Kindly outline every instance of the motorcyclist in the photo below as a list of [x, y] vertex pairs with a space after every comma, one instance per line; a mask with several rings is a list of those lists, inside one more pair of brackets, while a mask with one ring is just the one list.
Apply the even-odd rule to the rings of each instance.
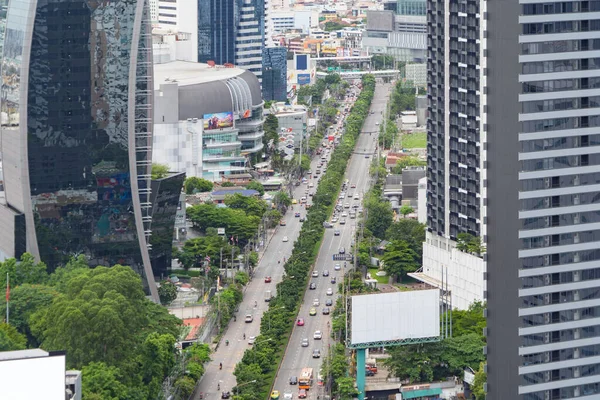
[[244, 341], [246, 339], [246, 335], [244, 332], [243, 337]]
[[226, 340], [225, 342], [227, 347], [229, 344], [229, 340]]
[[219, 369], [222, 370], [222, 363], [219, 364]]

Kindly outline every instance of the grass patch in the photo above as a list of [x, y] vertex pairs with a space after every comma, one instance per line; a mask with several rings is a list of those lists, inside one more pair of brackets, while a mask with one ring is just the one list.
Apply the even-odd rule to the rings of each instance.
[[414, 133], [407, 133], [403, 134], [401, 138], [402, 142], [402, 147], [407, 149], [412, 148], [427, 148], [427, 136], [426, 132], [416, 132]]
[[378, 283], [383, 284], [388, 284], [389, 278], [386, 274], [386, 276], [379, 276], [375, 274], [378, 272], [378, 268], [369, 268], [368, 271], [370, 274], [372, 279], [378, 280], [377, 281]]

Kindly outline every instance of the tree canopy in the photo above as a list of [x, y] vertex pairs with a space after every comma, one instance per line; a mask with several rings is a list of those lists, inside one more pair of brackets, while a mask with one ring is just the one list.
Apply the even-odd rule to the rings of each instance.
[[209, 192], [213, 190], [213, 183], [205, 179], [196, 177], [187, 177], [184, 183], [184, 189], [186, 194], [190, 195], [196, 192]]
[[152, 164], [151, 175], [152, 179], [161, 179], [167, 176], [169, 172], [169, 166], [165, 164], [154, 163]]

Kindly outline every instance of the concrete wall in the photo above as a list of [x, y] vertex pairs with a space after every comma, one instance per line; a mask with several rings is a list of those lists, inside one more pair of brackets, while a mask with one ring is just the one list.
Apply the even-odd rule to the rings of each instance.
[[463, 310], [468, 308], [470, 304], [476, 301], [483, 301], [484, 289], [484, 264], [483, 259], [460, 251], [455, 248], [455, 242], [428, 232], [426, 236], [426, 241], [423, 245], [423, 273], [435, 280], [441, 281], [442, 277], [442, 268], [447, 268], [448, 278], [448, 287], [452, 294], [452, 307]]

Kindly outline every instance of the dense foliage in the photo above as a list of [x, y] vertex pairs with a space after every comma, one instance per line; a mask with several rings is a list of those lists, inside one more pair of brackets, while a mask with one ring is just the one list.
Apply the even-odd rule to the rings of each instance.
[[486, 343], [482, 332], [486, 322], [483, 314], [484, 304], [474, 302], [468, 310], [452, 310], [453, 336], [440, 342], [401, 346], [389, 348], [388, 352], [392, 356], [384, 362], [393, 374], [402, 379], [408, 379], [412, 382], [430, 382], [436, 380], [441, 380], [448, 376], [461, 376], [464, 368], [468, 366], [477, 372], [485, 358], [482, 350]]
[[[149, 301], [144, 292], [140, 276], [129, 267], [118, 265], [111, 268], [103, 267], [89, 268], [83, 255], [48, 275], [44, 263], [35, 263], [31, 255], [25, 254], [16, 268], [16, 260], [8, 260], [0, 264], [2, 286], [6, 286], [5, 276], [8, 271], [10, 278], [10, 325], [0, 324], [0, 350], [15, 350], [27, 347], [40, 347], [47, 351], [66, 350], [67, 368], [81, 369], [83, 374], [83, 395], [85, 399], [153, 399], [159, 395], [164, 380], [174, 365], [176, 357], [174, 345], [179, 332], [179, 320], [170, 314], [162, 307]], [[3, 296], [0, 304], [4, 309], [7, 303]]]
[[184, 183], [184, 187], [185, 193], [189, 195], [193, 194], [197, 192], [209, 192], [213, 190], [213, 183], [205, 179], [196, 177], [187, 177]]
[[302, 300], [308, 280], [309, 270], [315, 259], [323, 233], [323, 223], [331, 213], [336, 200], [348, 161], [352, 153], [366, 117], [374, 94], [375, 80], [372, 75], [364, 75], [363, 80], [363, 90], [354, 105], [347, 119], [345, 134], [342, 136], [340, 144], [333, 153], [326, 172], [320, 181], [313, 199], [313, 204], [309, 210], [299, 236], [302, 240], [296, 242], [291, 256], [284, 265], [285, 273], [283, 280], [277, 286], [277, 295], [271, 302], [261, 321], [261, 334], [257, 337], [255, 345], [246, 351], [241, 362], [236, 367], [234, 373], [238, 382], [257, 382], [238, 387], [241, 398], [249, 400], [266, 398], [274, 377], [273, 372], [277, 369], [282, 352], [292, 330], [296, 312]]

